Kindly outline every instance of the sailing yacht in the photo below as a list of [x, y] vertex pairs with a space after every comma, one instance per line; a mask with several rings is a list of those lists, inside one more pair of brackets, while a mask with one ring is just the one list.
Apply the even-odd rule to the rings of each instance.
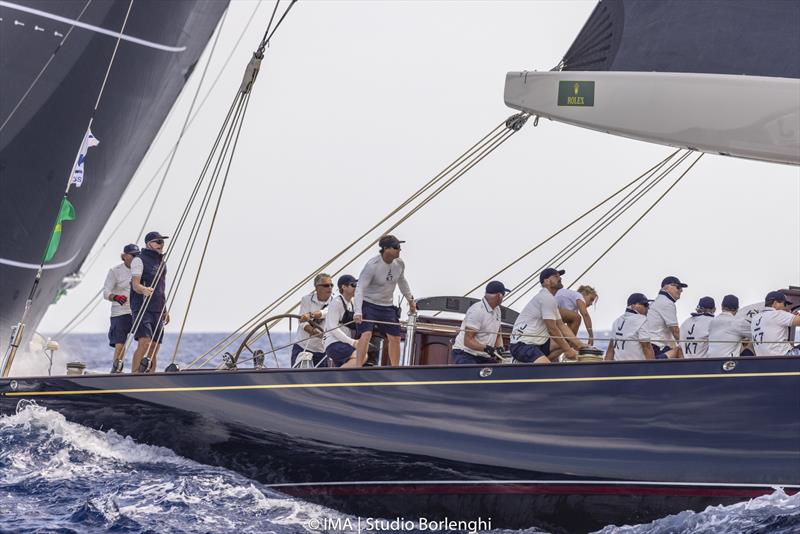
[[[800, 414], [800, 357], [782, 357], [566, 363], [539, 366], [512, 364], [448, 366], [454, 321], [436, 312], [463, 313], [474, 300], [460, 295], [419, 299], [418, 309], [428, 315], [407, 321], [405, 366], [364, 368], [265, 368], [254, 345], [277, 316], [258, 318], [217, 370], [192, 369], [152, 375], [95, 375], [0, 378], [0, 413], [9, 413], [32, 401], [85, 426], [114, 430], [144, 443], [165, 446], [196, 461], [229, 467], [282, 492], [361, 516], [467, 520], [491, 516], [493, 527], [538, 527], [553, 531], [585, 532], [605, 525], [648, 521], [672, 513], [741, 501], [783, 488], [790, 493], [800, 490]], [[800, 37], [793, 29], [800, 7], [780, 2], [663, 2], [664, 10], [653, 14], [652, 3], [602, 0], [557, 69], [546, 72], [511, 72], [506, 77], [505, 100], [518, 114], [499, 128], [510, 133], [535, 116], [686, 149], [797, 165], [798, 137], [791, 120], [800, 110], [785, 88], [800, 89], [800, 72], [764, 70], [761, 59], [730, 64], [751, 51], [734, 48], [746, 23], [791, 31], [782, 36], [798, 49]], [[704, 54], [702, 63], [675, 63], [674, 58], [687, 55], [688, 21], [710, 16], [708, 8], [732, 21], [730, 31], [711, 32], [722, 66]], [[708, 85], [716, 92], [727, 80], [733, 85], [706, 110], [675, 108], [670, 118], [662, 111], [679, 91], [682, 105]], [[659, 45], [643, 49], [642, 35], [652, 32], [654, 18], [668, 27], [653, 36]], [[776, 99], [746, 112], [753, 92]], [[507, 307], [501, 315], [507, 330], [516, 313]], [[763, 78], [755, 87], [747, 76]], [[725, 121], [725, 128], [715, 128], [714, 121]]]

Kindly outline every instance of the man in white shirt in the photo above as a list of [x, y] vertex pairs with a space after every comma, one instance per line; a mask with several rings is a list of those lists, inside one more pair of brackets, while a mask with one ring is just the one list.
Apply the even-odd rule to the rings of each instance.
[[647, 330], [651, 333], [653, 348], [656, 359], [677, 358], [683, 358], [682, 350], [678, 343], [680, 332], [677, 314], [676, 302], [680, 297], [684, 288], [689, 287], [674, 276], [669, 276], [663, 279], [660, 292], [650, 306], [647, 316]]
[[756, 356], [771, 356], [800, 355], [800, 351], [789, 343], [789, 330], [800, 325], [800, 315], [788, 311], [789, 301], [781, 291], [772, 291], [765, 297], [765, 305], [767, 309], [753, 318], [751, 325], [751, 333]]
[[399, 323], [400, 309], [392, 304], [395, 288], [399, 288], [409, 304], [409, 313], [416, 313], [416, 303], [404, 275], [406, 266], [400, 256], [402, 241], [392, 235], [383, 235], [379, 241], [380, 253], [369, 260], [359, 275], [357, 288], [354, 299], [354, 307], [356, 331], [358, 342], [357, 354], [358, 366], [362, 366], [366, 360], [370, 340], [374, 331], [382, 332], [386, 337], [391, 365], [395, 366], [399, 364], [401, 331]]
[[716, 311], [715, 300], [711, 297], [706, 296], [700, 299], [696, 308], [696, 312], [692, 314], [680, 327], [680, 338], [685, 358], [703, 358], [707, 357], [709, 346], [709, 330]]
[[103, 288], [103, 299], [111, 302], [110, 328], [108, 333], [109, 345], [114, 348], [114, 354], [111, 372], [118, 373], [122, 372], [123, 363], [122, 359], [124, 346], [128, 334], [132, 328], [132, 319], [129, 299], [131, 276], [131, 263], [135, 257], [139, 255], [139, 247], [134, 244], [129, 244], [124, 247], [121, 257], [122, 263], [116, 265], [110, 269], [106, 277]]
[[314, 279], [314, 290], [310, 294], [304, 295], [301, 299], [299, 312], [300, 316], [295, 342], [292, 347], [291, 364], [293, 368], [298, 355], [304, 351], [312, 353], [314, 366], [318, 366], [325, 358], [324, 344], [322, 338], [324, 326], [324, 321], [331, 299], [333, 284], [331, 276], [325, 273], [320, 273]]
[[[562, 351], [568, 359], [576, 359], [578, 353], [571, 345], [577, 348], [581, 348], [587, 345], [577, 339], [561, 318], [554, 295], [563, 287], [561, 277], [566, 271], [547, 267], [539, 275], [542, 288], [523, 309], [514, 325], [511, 338], [511, 353], [517, 361], [529, 363], [547, 363], [540, 358], [544, 356], [552, 362]], [[551, 340], [555, 342], [556, 347], [551, 347]]]
[[627, 306], [624, 314], [614, 321], [612, 328], [612, 334], [613, 338], [610, 342], [606, 351], [605, 360], [609, 361], [642, 360], [654, 360], [655, 356], [650, 339], [650, 335], [646, 328], [647, 314], [651, 301], [643, 293], [632, 293], [627, 300]]
[[337, 284], [340, 294], [332, 298], [325, 319], [325, 331], [323, 338], [325, 352], [335, 367], [353, 367], [357, 365], [356, 352], [357, 341], [351, 337], [352, 332], [350, 327], [353, 321], [353, 298], [356, 291], [358, 281], [351, 275], [346, 274], [339, 277]]
[[555, 296], [559, 308], [559, 312], [563, 320], [576, 336], [582, 322], [584, 323], [589, 336], [587, 342], [588, 345], [592, 345], [594, 340], [593, 333], [593, 327], [591, 317], [588, 311], [588, 307], [592, 306], [599, 296], [593, 287], [586, 285], [580, 285], [576, 291], [568, 288], [559, 289]]
[[459, 333], [455, 339], [452, 352], [452, 359], [455, 364], [476, 364], [491, 363], [496, 356], [502, 357], [504, 353], [503, 348], [502, 336], [500, 332], [501, 320], [501, 310], [500, 305], [505, 295], [509, 291], [502, 282], [492, 281], [487, 284], [483, 299], [471, 305], [468, 309], [461, 324]]
[[739, 357], [742, 350], [742, 343], [750, 340], [750, 322], [741, 317], [736, 317], [739, 307], [739, 300], [737, 296], [730, 294], [723, 297], [720, 314], [712, 319], [709, 326], [708, 347], [707, 358], [722, 358]]

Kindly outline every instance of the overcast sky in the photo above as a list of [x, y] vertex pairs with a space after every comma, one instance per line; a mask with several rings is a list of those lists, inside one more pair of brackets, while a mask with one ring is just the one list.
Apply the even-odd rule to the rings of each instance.
[[[432, 2], [343, 2], [299, 1], [274, 38], [253, 93], [237, 154], [186, 328], [192, 331], [229, 331], [237, 327], [396, 206], [513, 111], [502, 103], [506, 71], [551, 69], [563, 55], [594, 7], [594, 1]], [[672, 149], [542, 120], [536, 129], [531, 123], [395, 232], [405, 243], [403, 253], [412, 290], [417, 297], [463, 293], [670, 153]], [[623, 311], [627, 294], [638, 290], [654, 297], [664, 276], [674, 274], [690, 285], [679, 304], [679, 317], [686, 317], [701, 297], [737, 293], [743, 304], [759, 301], [770, 290], [800, 283], [800, 168], [709, 155], [608, 255], [579, 282], [593, 285], [601, 296], [593, 312], [596, 328], [605, 329]], [[264, 1], [222, 80], [187, 134], [157, 204], [150, 228], [171, 234], [253, 49], [257, 46], [273, 5]], [[97, 292], [124, 244], [134, 240], [147, 210], [145, 205], [126, 220], [81, 285], [52, 307], [39, 329], [43, 332], [56, 332]], [[98, 248], [159, 166], [177, 137], [196, 86], [204, 59], [188, 84], [158, 143], [153, 146], [97, 243]], [[210, 70], [215, 76], [257, 3], [233, 0]], [[568, 285], [634, 220], [630, 216], [597, 237], [593, 245], [564, 263]], [[573, 234], [551, 244], [499, 278], [511, 287], [566, 244]], [[107, 331], [110, 303], [103, 302], [76, 331]], [[191, 284], [185, 282], [168, 330], [177, 331]], [[356, 276], [368, 254], [347, 271]], [[87, 179], [91, 179], [91, 155], [86, 162]]]

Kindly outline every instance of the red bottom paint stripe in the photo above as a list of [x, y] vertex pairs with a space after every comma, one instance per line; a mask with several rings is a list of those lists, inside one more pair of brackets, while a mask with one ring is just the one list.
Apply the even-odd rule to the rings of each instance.
[[[308, 495], [404, 495], [449, 494], [485, 494], [489, 495], [506, 494], [557, 495], [648, 495], [671, 496], [712, 497], [731, 497], [752, 498], [773, 493], [773, 489], [768, 487], [760, 488], [648, 486], [600, 485], [573, 485], [559, 484], [555, 485], [537, 484], [490, 485], [484, 484], [415, 484], [403, 485], [381, 484], [350, 485], [301, 486], [285, 486], [275, 489], [287, 494], [300, 497]], [[798, 489], [786, 490], [787, 495], [797, 493]]]

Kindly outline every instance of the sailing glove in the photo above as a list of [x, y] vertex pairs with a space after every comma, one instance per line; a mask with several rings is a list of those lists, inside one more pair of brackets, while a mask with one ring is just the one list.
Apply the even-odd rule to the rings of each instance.
[[490, 356], [491, 357], [495, 357], [497, 348], [491, 345], [486, 345], [484, 348], [484, 352]]
[[125, 305], [126, 301], [128, 300], [126, 296], [122, 295], [113, 295], [111, 299], [121, 305]]
[[499, 347], [495, 347], [495, 355], [499, 358], [505, 358], [506, 356], [505, 350], [504, 350], [502, 346], [497, 346]]

